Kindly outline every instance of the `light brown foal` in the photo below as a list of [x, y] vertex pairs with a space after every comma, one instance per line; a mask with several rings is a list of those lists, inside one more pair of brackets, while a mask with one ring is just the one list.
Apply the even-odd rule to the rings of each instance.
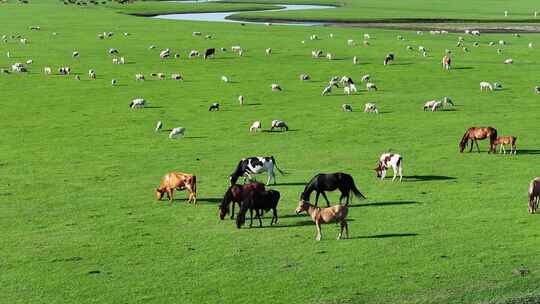
[[516, 154], [516, 145], [517, 137], [511, 136], [500, 136], [502, 137], [497, 137], [497, 138], [494, 142], [495, 146], [500, 145], [499, 153], [503, 152], [505, 155], [506, 153], [505, 145], [511, 145], [510, 154]]
[[349, 236], [348, 231], [348, 227], [346, 219], [348, 212], [348, 207], [344, 205], [336, 205], [331, 207], [323, 208], [317, 207], [304, 200], [300, 200], [298, 207], [296, 209], [296, 213], [298, 214], [305, 211], [309, 214], [315, 223], [317, 231], [316, 240], [320, 242], [321, 236], [321, 224], [325, 224], [333, 222], [340, 222], [340, 232], [337, 238], [338, 240], [341, 239], [344, 229], [346, 234], [346, 238], [350, 237]]

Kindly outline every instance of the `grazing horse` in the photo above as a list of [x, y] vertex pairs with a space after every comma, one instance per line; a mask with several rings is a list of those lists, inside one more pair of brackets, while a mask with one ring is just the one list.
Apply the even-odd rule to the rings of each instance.
[[386, 177], [387, 169], [391, 167], [394, 173], [392, 181], [396, 179], [397, 175], [399, 175], [399, 181], [402, 182], [403, 173], [402, 175], [403, 167], [403, 160], [400, 154], [385, 153], [381, 155], [381, 156], [377, 166], [375, 170], [377, 173], [377, 177], [380, 177], [382, 181]]
[[204, 55], [204, 59], [206, 59], [215, 54], [215, 48], [209, 48], [207, 49], [206, 50]]
[[495, 154], [496, 150], [495, 141], [497, 137], [497, 130], [492, 127], [471, 127], [466, 131], [461, 140], [459, 145], [461, 154], [464, 150], [469, 140], [471, 140], [471, 145], [469, 153], [473, 148], [473, 144], [477, 144], [476, 145], [478, 152], [481, 152], [478, 145], [477, 140], [482, 140], [488, 138], [490, 139], [490, 148], [488, 153], [494, 152]]
[[189, 193], [188, 203], [196, 203], [196, 176], [190, 174], [178, 172], [170, 172], [165, 175], [161, 180], [160, 186], [157, 188], [155, 193], [157, 200], [161, 200], [164, 194], [167, 193], [168, 198], [171, 204], [173, 201], [173, 193], [175, 189], [179, 191], [186, 189]]
[[338, 240], [341, 239], [343, 231], [345, 230], [347, 239], [349, 237], [348, 232], [348, 227], [346, 219], [348, 212], [348, 207], [340, 204], [331, 207], [323, 208], [317, 207], [304, 200], [300, 200], [299, 204], [295, 211], [298, 214], [304, 211], [308, 211], [307, 212], [315, 223], [317, 232], [315, 240], [320, 241], [321, 237], [321, 224], [324, 224], [334, 222], [339, 222], [341, 230], [337, 238]]
[[341, 193], [340, 204], [345, 197], [347, 206], [349, 203], [350, 192], [352, 192], [356, 197], [365, 199], [365, 197], [356, 187], [353, 179], [351, 175], [345, 173], [337, 172], [338, 173], [326, 174], [323, 173], [315, 175], [306, 186], [300, 198], [305, 201], [309, 201], [311, 193], [315, 190], [316, 196], [315, 207], [318, 203], [319, 196], [321, 193], [327, 203], [327, 207], [331, 205], [324, 191], [334, 191], [338, 188]]
[[240, 210], [237, 217], [236, 223], [238, 230], [245, 222], [245, 216], [248, 209], [250, 212], [250, 228], [252, 227], [253, 217], [253, 209], [256, 213], [256, 216], [259, 220], [259, 227], [262, 227], [261, 215], [266, 211], [272, 210], [273, 214], [270, 225], [273, 225], [273, 223], [277, 223], [278, 218], [277, 211], [277, 205], [279, 201], [280, 197], [280, 192], [273, 190], [269, 190], [260, 192], [254, 191], [249, 194], [247, 198], [242, 202]]
[[243, 185], [236, 185], [230, 186], [224, 195], [223, 201], [221, 203], [219, 207], [220, 211], [220, 215], [219, 216], [222, 221], [225, 217], [225, 215], [229, 213], [229, 206], [232, 201], [232, 206], [231, 219], [235, 218], [234, 217], [234, 211], [235, 203], [238, 203], [240, 209], [241, 205], [241, 202], [245, 200], [250, 193], [254, 191], [259, 192], [264, 192], [265, 188], [264, 184], [257, 182], [254, 182]]
[[514, 154], [515, 155], [517, 151], [516, 146], [517, 137], [513, 136], [500, 136], [502, 137], [497, 137], [497, 138], [494, 143], [495, 147], [496, 146], [500, 145], [499, 153], [504, 152], [505, 155], [506, 153], [505, 145], [511, 145], [510, 154]]
[[268, 172], [267, 186], [273, 178], [274, 184], [276, 184], [276, 180], [274, 170], [275, 167], [282, 175], [285, 175], [285, 172], [278, 168], [275, 160], [273, 156], [268, 157], [251, 157], [240, 160], [235, 171], [231, 174], [229, 178], [232, 185], [236, 184], [239, 177], [244, 176], [244, 182], [246, 179], [251, 180], [253, 174], [259, 174], [264, 172]]
[[532, 214], [536, 213], [538, 206], [540, 198], [540, 177], [535, 177], [530, 183], [529, 189], [528, 192], [528, 211], [531, 215]]

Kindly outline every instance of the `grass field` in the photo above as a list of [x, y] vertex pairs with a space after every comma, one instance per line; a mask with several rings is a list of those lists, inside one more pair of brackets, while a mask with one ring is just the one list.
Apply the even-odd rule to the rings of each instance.
[[[538, 301], [537, 283], [540, 278], [538, 216], [527, 214], [527, 186], [537, 172], [540, 141], [536, 131], [540, 102], [532, 87], [539, 84], [538, 48], [526, 48], [529, 41], [540, 47], [539, 34], [464, 36], [470, 54], [455, 47], [458, 35], [418, 35], [414, 32], [338, 28], [270, 26], [165, 21], [125, 15], [107, 7], [81, 8], [44, 0], [26, 5], [0, 4], [1, 35], [24, 35], [31, 42], [23, 46], [16, 38], [0, 44], [0, 68], [32, 58], [28, 74], [0, 75], [2, 144], [0, 148], [0, 231], [0, 303], [314, 303], [478, 303]], [[218, 220], [218, 205], [228, 185], [228, 177], [241, 157], [272, 154], [289, 175], [277, 176], [279, 185], [271, 187], [281, 192], [278, 225], [271, 227], [266, 216], [263, 229], [236, 228], [231, 220]], [[308, 217], [293, 214], [304, 185], [317, 172], [349, 172], [369, 200], [353, 202], [349, 215], [351, 239], [337, 241], [338, 226], [323, 226], [323, 241], [314, 241], [315, 229]], [[495, 126], [501, 135], [517, 135], [517, 156], [487, 155], [487, 142], [481, 142], [482, 153], [458, 153], [458, 141], [469, 126]], [[164, 173], [175, 170], [197, 174], [199, 206], [185, 204], [183, 192], [173, 206], [155, 200], [153, 191]], [[349, 75], [356, 80], [369, 73], [380, 90], [345, 97], [340, 90], [325, 98], [319, 94], [332, 75]], [[380, 154], [389, 150], [404, 156], [404, 182], [377, 181], [373, 169]], [[247, 50], [244, 58], [221, 52], [213, 60], [185, 59], [189, 50], [238, 45]], [[248, 129], [253, 120], [262, 120], [265, 130], [273, 118], [287, 121], [292, 131], [249, 134]], [[422, 112], [423, 102], [449, 95], [457, 105], [456, 111]], [[185, 82], [149, 80], [136, 83], [134, 73], [182, 73]], [[168, 140], [166, 132], [155, 134], [152, 127], [161, 119], [167, 128], [186, 126], [186, 138]], [[43, 66], [69, 65], [83, 80], [75, 81], [72, 76], [42, 75]], [[445, 49], [453, 50], [454, 69], [443, 73], [439, 63]], [[503, 83], [502, 91], [479, 93], [478, 84], [482, 80]], [[106, 50], [117, 47], [128, 63], [114, 66]], [[139, 96], [148, 100], [151, 107], [130, 112], [128, 103]], [[334, 53], [337, 60], [311, 59], [312, 48]], [[159, 50], [167, 48], [182, 54], [182, 59], [159, 60]], [[378, 103], [382, 114], [365, 114], [360, 111], [367, 101]], [[502, 39], [508, 41], [501, 56], [487, 43]], [[387, 52], [395, 52], [397, 62], [385, 68], [381, 63]], [[211, 102], [221, 102], [222, 110], [210, 113], [207, 109]], [[90, 68], [96, 70], [99, 79], [90, 82], [85, 75]], [[370, 47], [360, 45], [363, 33], [371, 33]], [[346, 114], [339, 109], [344, 102], [352, 104], [355, 111]], [[116, 32], [112, 38], [99, 40], [97, 34], [104, 31]], [[284, 92], [270, 92], [270, 83], [280, 83]], [[297, 80], [301, 72], [313, 76], [309, 83]], [[430, 50], [427, 58], [416, 51], [419, 44]], [[237, 95], [244, 95], [248, 105], [238, 106]], [[357, 47], [346, 47], [350, 37], [360, 43]], [[233, 83], [222, 83], [221, 75], [231, 76]], [[505, 58], [514, 58], [515, 65], [503, 65]], [[41, 31], [29, 31], [29, 25], [41, 25]], [[73, 50], [80, 51], [80, 59], [70, 58]], [[268, 46], [274, 49], [270, 57], [263, 53]], [[354, 66], [351, 57], [358, 56], [361, 64]], [[201, 31], [204, 37], [192, 37], [192, 31]], [[118, 79], [119, 86], [111, 87], [110, 79]], [[420, 9], [424, 3], [406, 0]], [[337, 202], [338, 193], [329, 194], [332, 201]], [[504, 6], [495, 0], [489, 7]], [[524, 12], [528, 1], [519, 1]], [[315, 33], [321, 40], [308, 40]]]

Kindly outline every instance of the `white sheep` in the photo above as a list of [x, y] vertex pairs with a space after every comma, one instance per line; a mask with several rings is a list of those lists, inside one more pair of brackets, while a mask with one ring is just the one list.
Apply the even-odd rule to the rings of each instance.
[[370, 75], [368, 74], [364, 75], [363, 75], [361, 79], [362, 82], [368, 82], [370, 79]]
[[437, 101], [432, 105], [431, 110], [433, 112], [437, 111], [441, 109], [442, 109], [443, 103], [441, 101]]
[[225, 76], [221, 76], [221, 80], [226, 83], [230, 82], [230, 81], [229, 77]]
[[163, 127], [163, 125], [162, 121], [158, 121], [154, 130], [156, 132], [162, 131], [161, 130]]
[[432, 109], [434, 104], [438, 102], [437, 100], [433, 100], [425, 102], [424, 107], [423, 105], [423, 110], [425, 111], [429, 109]]
[[261, 130], [262, 126], [261, 122], [260, 121], [257, 121], [253, 122], [249, 130], [251, 131], [249, 132], [256, 132]]
[[504, 63], [505, 64], [513, 64], [513, 59], [511, 58], [509, 58], [505, 60]]
[[372, 91], [372, 90], [376, 91], [378, 90], [376, 85], [374, 83], [370, 82], [369, 82], [367, 83], [366, 84], [366, 88], [368, 91]]
[[52, 73], [52, 69], [49, 67], [45, 67], [44, 70], [44, 74], [47, 75], [51, 75]]
[[94, 70], [90, 69], [88, 72], [88, 76], [90, 79], [94, 79], [95, 81], [96, 77], [96, 72]]
[[145, 76], [142, 74], [136, 74], [135, 77], [136, 81], [143, 81], [145, 80]]
[[333, 55], [331, 53], [327, 53], [326, 58], [329, 60], [333, 60]]
[[33, 61], [34, 60], [30, 59], [26, 61], [26, 64], [29, 65], [33, 63]]
[[318, 58], [322, 56], [323, 54], [324, 53], [320, 50], [312, 50], [311, 55], [312, 53], [312, 58]]
[[356, 65], [359, 63], [357, 56], [354, 56], [353, 59], [353, 64]]
[[116, 79], [112, 79], [111, 81], [111, 85], [114, 86], [116, 86], [117, 82], [117, 80]]
[[276, 127], [276, 129], [280, 129], [282, 131], [288, 131], [289, 129], [288, 125], [283, 121], [279, 120], [272, 120], [271, 127], [271, 131], [273, 131]]
[[265, 51], [267, 55], [271, 55], [272, 51], [272, 49], [271, 48], [267, 48]]
[[352, 39], [348, 39], [347, 41], [347, 45], [350, 46], [354, 46], [355, 44], [354, 40]]
[[183, 80], [183, 76], [182, 78], [181, 74], [172, 74], [171, 77], [171, 79], [176, 80]]
[[352, 112], [352, 106], [349, 104], [343, 104], [342, 107], [342, 111], [347, 112]]
[[364, 108], [364, 112], [367, 113], [374, 113], [378, 114], [379, 112], [379, 110], [376, 104], [374, 103], [366, 103]]
[[271, 90], [274, 91], [282, 91], [282, 89], [280, 85], [276, 84], [271, 84]]
[[245, 99], [246, 98], [242, 95], [241, 94], [238, 98], [239, 103], [240, 105], [244, 105]]
[[307, 74], [301, 74], [300, 76], [300, 80], [303, 81], [305, 81], [310, 80], [310, 76]]
[[178, 128], [173, 128], [169, 134], [169, 139], [173, 139], [179, 136], [179, 135], [184, 136], [185, 130], [185, 128], [181, 127], [176, 127]]
[[483, 81], [481, 82], [480, 83], [480, 91], [488, 90], [493, 91], [493, 87], [489, 82]]
[[131, 109], [144, 108], [146, 104], [146, 101], [142, 98], [138, 98], [133, 100], [132, 101], [129, 105], [129, 106]]
[[363, 35], [364, 39], [370, 39], [370, 35], [366, 33]]
[[330, 92], [331, 94], [332, 85], [328, 85], [330, 86], [325, 87], [321, 94], [321, 96], [325, 96], [329, 94]]
[[199, 56], [199, 52], [196, 50], [191, 50], [191, 51], [188, 56], [189, 58], [193, 58]]

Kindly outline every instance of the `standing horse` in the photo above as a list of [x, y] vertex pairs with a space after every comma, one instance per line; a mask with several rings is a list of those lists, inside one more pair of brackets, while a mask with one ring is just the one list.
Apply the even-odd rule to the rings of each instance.
[[234, 217], [234, 213], [235, 203], [238, 203], [240, 209], [242, 201], [246, 200], [249, 194], [254, 191], [257, 192], [264, 192], [265, 188], [264, 184], [257, 182], [252, 182], [247, 184], [241, 185], [234, 185], [230, 186], [224, 195], [224, 197], [219, 207], [220, 211], [219, 217], [222, 221], [225, 217], [225, 215], [229, 213], [229, 207], [232, 201], [232, 206], [231, 219], [235, 218]]
[[469, 140], [471, 140], [470, 153], [473, 148], [473, 144], [477, 144], [476, 145], [478, 152], [481, 152], [478, 145], [477, 140], [482, 140], [488, 138], [490, 139], [490, 148], [488, 152], [489, 153], [493, 152], [494, 153], [496, 152], [496, 148], [495, 141], [497, 138], [497, 130], [492, 127], [471, 127], [466, 131], [461, 140], [459, 145], [461, 154], [464, 150]]
[[253, 209], [256, 213], [256, 216], [259, 220], [259, 227], [262, 227], [261, 215], [266, 211], [272, 210], [273, 213], [270, 225], [277, 223], [278, 217], [277, 211], [277, 207], [280, 197], [280, 193], [275, 190], [270, 190], [266, 191], [262, 191], [260, 192], [254, 191], [249, 194], [247, 199], [242, 202], [240, 210], [237, 217], [236, 223], [238, 230], [245, 222], [245, 216], [248, 209], [250, 212], [250, 228], [252, 227], [253, 215]]
[[340, 223], [340, 232], [337, 238], [339, 240], [342, 236], [344, 230], [348, 239], [348, 227], [347, 223], [346, 218], [348, 214], [348, 207], [340, 204], [331, 207], [323, 208], [317, 207], [304, 200], [300, 200], [299, 204], [295, 211], [298, 214], [304, 211], [306, 211], [310, 216], [315, 223], [317, 232], [315, 240], [320, 241], [321, 237], [321, 224], [325, 224], [333, 222]]
[[513, 136], [500, 136], [502, 137], [497, 137], [497, 138], [494, 143], [496, 147], [497, 146], [500, 145], [499, 153], [504, 152], [505, 155], [506, 153], [505, 145], [510, 145], [510, 154], [514, 154], [514, 156], [517, 152], [516, 145], [517, 137]]
[[529, 189], [528, 192], [528, 211], [531, 215], [532, 214], [536, 213], [538, 206], [540, 198], [540, 177], [535, 177], [530, 183]]
[[316, 193], [315, 207], [318, 203], [319, 196], [321, 193], [327, 203], [327, 207], [331, 205], [324, 191], [334, 191], [338, 188], [341, 193], [340, 204], [345, 197], [347, 206], [349, 203], [350, 192], [352, 192], [356, 197], [365, 199], [365, 197], [356, 187], [353, 179], [351, 175], [345, 173], [337, 172], [338, 173], [326, 174], [323, 173], [315, 175], [306, 186], [300, 198], [305, 201], [309, 201], [311, 193], [315, 191]]

